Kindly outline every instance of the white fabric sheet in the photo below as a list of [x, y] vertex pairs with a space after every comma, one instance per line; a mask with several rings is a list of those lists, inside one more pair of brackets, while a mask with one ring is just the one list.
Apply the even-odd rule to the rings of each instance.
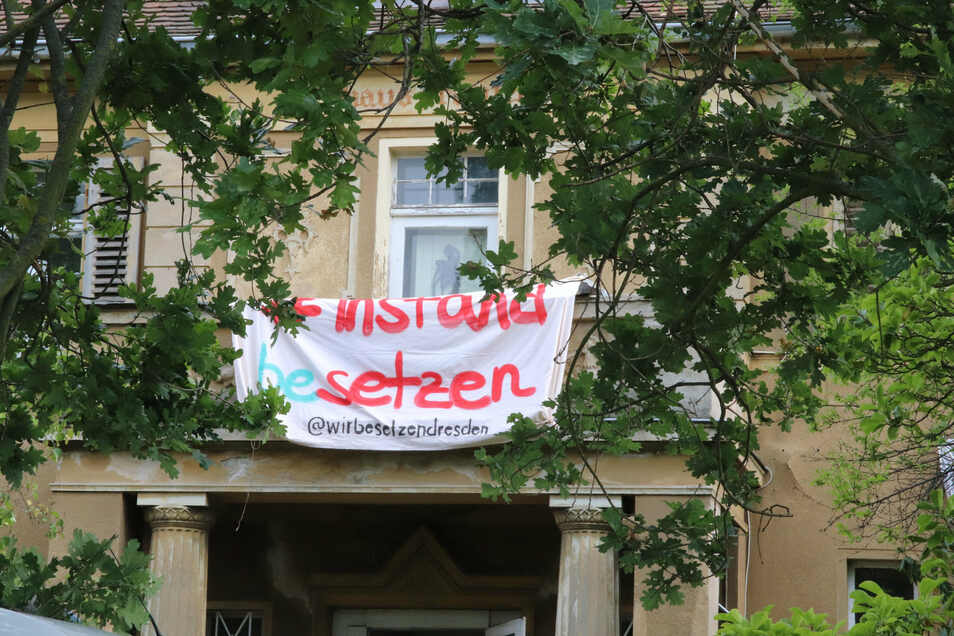
[[273, 323], [264, 312], [247, 308], [245, 316], [251, 321], [245, 338], [235, 337], [234, 344], [244, 352], [236, 364], [236, 384], [240, 399], [263, 384], [277, 386], [293, 405], [284, 419], [290, 441], [321, 448], [385, 450], [437, 450], [503, 441], [500, 435], [509, 428], [508, 415], [517, 412], [537, 419], [550, 417], [542, 402], [556, 396], [561, 386], [578, 282], [538, 286], [524, 303], [517, 303], [511, 294], [481, 303], [482, 292], [436, 297], [390, 299], [297, 299], [296, 307], [308, 327], [294, 338], [282, 332], [272, 344]]

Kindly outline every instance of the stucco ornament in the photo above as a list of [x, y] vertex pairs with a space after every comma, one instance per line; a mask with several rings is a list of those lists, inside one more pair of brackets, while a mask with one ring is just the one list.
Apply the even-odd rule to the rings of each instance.
[[211, 511], [183, 506], [158, 506], [149, 510], [145, 514], [145, 519], [153, 529], [177, 529], [206, 531], [212, 526], [213, 518]]
[[554, 516], [557, 524], [561, 532], [597, 532], [604, 533], [609, 530], [609, 526], [603, 518], [601, 508], [567, 508], [565, 509], [558, 509], [554, 511]]

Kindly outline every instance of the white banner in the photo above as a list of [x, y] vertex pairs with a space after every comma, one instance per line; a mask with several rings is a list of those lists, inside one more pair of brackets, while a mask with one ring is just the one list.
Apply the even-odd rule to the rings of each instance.
[[282, 332], [272, 343], [273, 321], [260, 310], [246, 309], [245, 317], [251, 320], [246, 338], [234, 337], [234, 344], [244, 352], [236, 364], [236, 384], [240, 399], [260, 386], [277, 386], [292, 405], [284, 420], [289, 441], [322, 448], [389, 450], [433, 450], [480, 445], [496, 441], [509, 427], [507, 416], [517, 412], [537, 419], [550, 416], [543, 402], [557, 395], [561, 386], [578, 282], [538, 285], [522, 304], [507, 294], [480, 303], [482, 293], [399, 299], [328, 299], [298, 298], [295, 307], [307, 326], [296, 338]]

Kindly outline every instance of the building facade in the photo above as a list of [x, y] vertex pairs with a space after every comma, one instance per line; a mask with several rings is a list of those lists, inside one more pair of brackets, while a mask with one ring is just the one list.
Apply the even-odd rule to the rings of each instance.
[[[686, 593], [686, 604], [647, 612], [639, 605], [640, 575], [620, 572], [613, 554], [598, 551], [606, 528], [599, 511], [611, 503], [651, 519], [667, 513], [666, 501], [696, 498], [715, 506], [713, 488], [690, 477], [681, 459], [664, 452], [664, 443], [648, 440], [638, 455], [600, 458], [598, 473], [605, 493], [582, 487], [570, 497], [529, 489], [506, 504], [483, 499], [480, 489], [489, 476], [468, 449], [386, 452], [306, 448], [280, 440], [227, 439], [206, 449], [213, 465], [206, 470], [183, 458], [179, 478], [171, 480], [157, 465], [119, 453], [109, 456], [88, 452], [79, 441], [69, 443], [57, 464], [46, 464], [37, 478], [40, 495], [64, 519], [64, 533], [53, 540], [24, 529], [24, 540], [53, 554], [63, 552], [74, 527], [125, 540], [137, 537], [153, 557], [153, 569], [165, 582], [149, 606], [164, 634], [366, 636], [389, 634], [583, 636], [715, 634], [719, 606], [751, 611], [772, 604], [781, 612], [797, 604], [848, 621], [850, 591], [857, 578], [895, 565], [890, 549], [848, 543], [827, 527], [832, 511], [825, 491], [813, 483], [824, 449], [838, 441], [838, 433], [764, 431], [759, 455], [763, 497], [787, 506], [795, 516], [769, 523], [740, 514], [731, 570]], [[302, 231], [273, 233], [289, 250], [280, 267], [298, 296], [332, 298], [407, 297], [468, 291], [455, 266], [504, 240], [513, 241], [524, 265], [544, 260], [555, 235], [545, 216], [532, 208], [550, 194], [548, 184], [491, 171], [478, 153], [467, 155], [464, 177], [455, 187], [442, 186], [426, 176], [422, 156], [434, 139], [435, 115], [416, 111], [409, 96], [400, 102], [371, 143], [373, 154], [357, 174], [361, 195], [353, 215], [323, 220], [311, 215]], [[175, 285], [176, 263], [188, 246], [178, 228], [196, 220], [184, 202], [196, 194], [178, 159], [165, 149], [162, 130], [144, 130], [128, 153], [134, 160], [160, 165], [152, 177], [170, 197], [150, 205], [119, 251], [128, 283], [149, 272], [161, 289]], [[354, 89], [355, 102], [368, 110], [389, 104], [397, 89], [389, 74], [369, 72]], [[15, 123], [41, 132], [46, 152], [55, 146], [55, 118], [38, 91], [33, 97], [36, 108], [21, 111]], [[97, 269], [110, 245], [99, 245], [84, 262], [84, 285], [97, 290]], [[471, 70], [476, 82], [495, 74], [490, 50]], [[277, 156], [289, 148], [295, 133], [275, 130], [270, 137]], [[575, 321], [582, 326], [593, 317], [585, 294], [576, 301]], [[752, 365], [768, 368], [778, 359], [778, 351], [753, 351]], [[120, 324], [131, 316], [118, 302], [108, 309], [108, 319]], [[221, 270], [228, 255], [218, 254], [198, 264]], [[701, 418], [711, 408], [705, 395], [693, 396]], [[362, 125], [369, 132], [383, 122], [369, 114]], [[627, 305], [632, 312], [649, 312], [636, 298]], [[556, 273], [567, 276], [580, 273], [563, 264]], [[97, 196], [88, 189], [86, 205]]]

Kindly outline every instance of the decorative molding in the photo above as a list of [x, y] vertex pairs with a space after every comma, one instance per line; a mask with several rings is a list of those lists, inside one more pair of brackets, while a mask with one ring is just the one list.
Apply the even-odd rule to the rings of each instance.
[[176, 506], [193, 507], [206, 507], [209, 505], [206, 493], [180, 492], [140, 492], [137, 496], [137, 506], [141, 507], [154, 506], [159, 506], [172, 507]]
[[212, 525], [213, 517], [211, 511], [183, 506], [158, 506], [145, 512], [145, 519], [154, 531], [163, 530], [173, 530], [180, 529], [185, 530], [208, 531]]
[[[50, 485], [53, 492], [162, 492], [242, 493], [325, 494], [481, 494], [480, 482], [470, 486], [447, 486], [432, 484], [418, 486], [395, 484], [341, 484], [323, 485], [317, 484], [259, 483], [229, 484], [223, 480], [192, 483], [182, 481], [175, 484], [155, 484], [124, 482], [56, 482]], [[713, 486], [701, 484], [641, 486], [614, 486], [605, 488], [609, 495], [632, 495], [709, 496], [713, 494]], [[541, 491], [529, 489], [520, 494], [527, 495], [538, 495], [557, 494], [556, 491]]]
[[607, 533], [611, 527], [603, 518], [601, 508], [578, 508], [555, 509], [553, 513], [558, 527], [562, 533], [589, 532]]
[[618, 508], [622, 506], [622, 498], [618, 495], [613, 496], [601, 495], [580, 494], [567, 497], [551, 495], [549, 499], [549, 506], [552, 508], [597, 508], [601, 509], [608, 508]]
[[696, 496], [701, 497], [714, 495], [714, 489], [712, 485], [700, 484], [696, 485], [651, 486], [642, 487], [638, 487], [629, 491], [630, 493], [638, 496], [659, 495], [688, 496]]

